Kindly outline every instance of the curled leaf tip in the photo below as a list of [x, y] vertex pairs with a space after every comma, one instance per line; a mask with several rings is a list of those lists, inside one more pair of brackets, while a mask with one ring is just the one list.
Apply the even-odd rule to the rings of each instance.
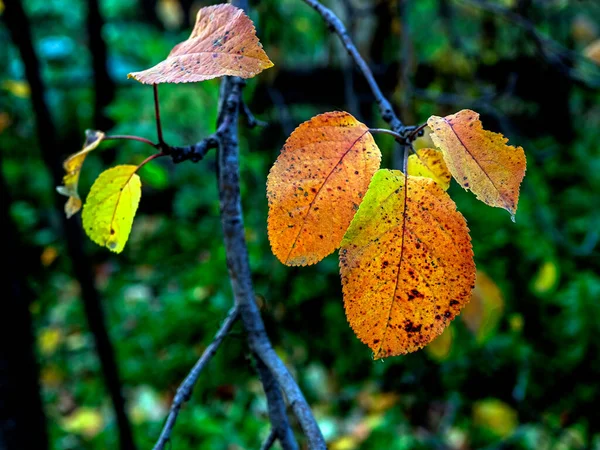
[[65, 213], [68, 219], [76, 214], [82, 207], [82, 202], [78, 192], [78, 183], [82, 166], [88, 153], [96, 149], [106, 135], [101, 131], [88, 129], [86, 132], [86, 138], [82, 150], [77, 153], [71, 155], [64, 161], [63, 166], [66, 173], [63, 178], [63, 186], [58, 186], [56, 189], [59, 194], [69, 197], [65, 205]]

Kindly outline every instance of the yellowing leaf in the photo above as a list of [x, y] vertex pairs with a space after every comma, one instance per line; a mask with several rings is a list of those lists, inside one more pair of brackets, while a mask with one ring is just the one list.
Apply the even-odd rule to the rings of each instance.
[[367, 192], [341, 244], [340, 263], [345, 308], [348, 321], [359, 339], [373, 350], [375, 359], [416, 351], [438, 336], [469, 300], [475, 279], [475, 268], [470, 238], [465, 221], [448, 195], [433, 180], [421, 177], [405, 176], [400, 171], [379, 170], [374, 176]]
[[94, 242], [116, 253], [120, 253], [123, 249], [131, 230], [134, 216], [138, 207], [141, 195], [141, 184], [139, 176], [135, 172], [138, 166], [130, 165], [120, 165], [104, 171], [95, 181], [86, 200], [83, 210], [82, 218], [85, 231]]
[[268, 233], [273, 252], [282, 263], [293, 266], [314, 264], [335, 250], [339, 245], [367, 189], [372, 176], [379, 167], [381, 154], [366, 126], [346, 112], [330, 112], [316, 116], [300, 125], [287, 140], [268, 177], [267, 194], [269, 205]]
[[53, 354], [61, 343], [63, 339], [63, 333], [59, 328], [55, 327], [48, 327], [43, 329], [39, 332], [38, 339], [38, 344], [40, 351], [42, 355], [47, 356]]
[[507, 404], [497, 399], [487, 399], [477, 402], [473, 407], [473, 420], [475, 424], [487, 429], [500, 437], [505, 438], [511, 435], [518, 425], [518, 420], [517, 413]]
[[442, 152], [436, 149], [426, 148], [417, 150], [416, 154], [409, 155], [407, 169], [409, 175], [426, 177], [432, 179], [446, 191], [450, 185], [451, 175], [444, 161]]
[[546, 261], [539, 269], [534, 279], [533, 284], [533, 289], [535, 293], [542, 294], [547, 293], [555, 288], [557, 284], [559, 276], [558, 267], [556, 263], [552, 261]]
[[600, 65], [600, 39], [597, 39], [588, 45], [584, 50], [584, 55], [598, 65]]
[[478, 199], [491, 206], [504, 208], [510, 212], [513, 219], [517, 209], [520, 184], [525, 174], [526, 164], [523, 148], [506, 145], [507, 139], [500, 134], [484, 130], [479, 119], [479, 114], [470, 110], [463, 110], [455, 114], [444, 117], [431, 116], [427, 122], [432, 131], [431, 137], [436, 146], [442, 150], [447, 165], [452, 175], [460, 185], [474, 193]]
[[13, 96], [21, 98], [30, 98], [30, 87], [28, 83], [24, 81], [16, 80], [6, 80], [2, 82], [2, 88], [11, 93]]
[[81, 407], [72, 413], [67, 417], [61, 420], [61, 427], [70, 433], [80, 434], [88, 438], [91, 438], [95, 436], [103, 429], [104, 425], [103, 417], [99, 410], [87, 407]]
[[70, 156], [64, 161], [63, 166], [66, 174], [63, 178], [63, 186], [57, 186], [57, 192], [70, 198], [65, 205], [65, 214], [69, 219], [81, 209], [82, 203], [78, 193], [78, 183], [82, 166], [88, 153], [96, 149], [105, 136], [103, 132], [95, 130], [86, 130], [86, 139], [81, 151]]
[[504, 308], [504, 300], [501, 291], [491, 278], [482, 271], [477, 271], [477, 276], [474, 289], [471, 300], [467, 306], [463, 310], [461, 317], [467, 327], [476, 336], [476, 340], [480, 343], [485, 342], [492, 334], [495, 330], [502, 316]]
[[147, 84], [194, 82], [202, 81], [226, 75], [250, 78], [273, 65], [264, 51], [256, 35], [254, 25], [242, 10], [229, 4], [221, 4], [200, 9], [197, 15], [195, 26], [189, 38], [174, 47], [166, 59], [155, 66], [144, 71], [131, 73], [127, 76]]
[[454, 330], [452, 325], [450, 325], [437, 337], [428, 345], [424, 349], [428, 356], [432, 359], [439, 362], [445, 361], [451, 353], [452, 345], [454, 338]]

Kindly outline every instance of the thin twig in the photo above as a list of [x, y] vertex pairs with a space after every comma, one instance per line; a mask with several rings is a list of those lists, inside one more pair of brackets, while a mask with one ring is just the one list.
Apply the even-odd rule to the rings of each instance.
[[404, 134], [406, 128], [394, 111], [392, 105], [383, 94], [373, 75], [371, 70], [358, 51], [344, 25], [340, 19], [329, 9], [316, 0], [303, 0], [319, 13], [332, 31], [338, 35], [346, 49], [362, 73], [370, 87], [380, 111], [382, 118], [391, 126], [392, 130], [400, 134]]
[[200, 374], [203, 369], [216, 353], [221, 343], [239, 317], [239, 309], [235, 305], [229, 312], [221, 327], [215, 335], [214, 339], [205, 350], [202, 355], [178, 389], [172, 404], [169, 415], [158, 440], [153, 450], [162, 450], [170, 439], [171, 433], [182, 405], [189, 399]]
[[271, 430], [267, 438], [263, 444], [261, 445], [260, 450], [268, 450], [272, 447], [275, 442], [277, 438], [277, 434], [274, 429], [271, 429]]
[[158, 141], [161, 146], [165, 144], [163, 137], [161, 120], [160, 113], [158, 94], [158, 84], [153, 84], [154, 101], [155, 111], [155, 117], [157, 129], [157, 133]]
[[240, 106], [240, 112], [246, 119], [247, 126], [250, 128], [261, 127], [265, 127], [269, 124], [267, 122], [257, 119], [254, 115], [245, 101], [241, 101]]
[[369, 128], [369, 132], [373, 134], [374, 133], [387, 134], [393, 136], [398, 142], [403, 143], [405, 139], [405, 137], [391, 130], [379, 128]]
[[585, 64], [593, 70], [597, 70], [597, 66], [590, 60], [579, 53], [567, 48], [558, 42], [542, 34], [536, 27], [534, 23], [516, 12], [497, 4], [491, 3], [487, 1], [477, 0], [460, 0], [462, 3], [474, 6], [491, 13], [498, 17], [511, 22], [519, 27], [523, 30], [531, 37], [539, 52], [546, 61], [564, 75], [574, 80], [588, 85], [595, 88], [600, 87], [600, 74], [596, 73], [591, 79], [587, 79], [577, 74], [577, 70], [564, 63], [564, 60], [576, 61], [580, 62], [582, 67]]
[[279, 386], [273, 376], [260, 357], [256, 357], [256, 367], [267, 398], [269, 418], [272, 425], [272, 432], [275, 434], [274, 439], [279, 439], [281, 445], [284, 450], [298, 450], [298, 446], [288, 420], [285, 403], [280, 391]]
[[141, 142], [151, 146], [155, 148], [159, 148], [161, 146], [160, 145], [149, 140], [145, 138], [137, 136], [125, 135], [110, 135], [104, 137], [103, 140], [131, 140]]

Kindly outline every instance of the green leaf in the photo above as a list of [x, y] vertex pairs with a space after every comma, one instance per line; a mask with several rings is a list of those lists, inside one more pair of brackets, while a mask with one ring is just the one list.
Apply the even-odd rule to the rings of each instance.
[[107, 170], [100, 175], [93, 184], [84, 206], [82, 216], [84, 229], [88, 236], [96, 243], [116, 253], [120, 253], [123, 249], [131, 231], [133, 220], [138, 207], [141, 196], [141, 182], [139, 176], [135, 173], [138, 166], [130, 165], [121, 165]]

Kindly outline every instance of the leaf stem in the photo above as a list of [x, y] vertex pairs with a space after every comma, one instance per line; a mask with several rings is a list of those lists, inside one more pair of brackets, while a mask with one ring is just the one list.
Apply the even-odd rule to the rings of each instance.
[[402, 135], [394, 131], [386, 129], [380, 128], [369, 128], [369, 132], [372, 133], [376, 133], [387, 134], [392, 136], [399, 142], [404, 143], [405, 139]]
[[[403, 173], [405, 174], [405, 178], [408, 176], [407, 171], [407, 166], [410, 149], [411, 149], [413, 145], [405, 144], [402, 146], [404, 147], [403, 166]], [[406, 178], [405, 180], [405, 184], [407, 182]]]
[[129, 135], [114, 135], [110, 136], [105, 136], [103, 140], [132, 140], [144, 143], [149, 145], [153, 147], [154, 148], [160, 148], [160, 145], [142, 137]]
[[154, 101], [156, 122], [159, 145], [164, 145], [165, 143], [163, 138], [161, 121], [159, 104], [158, 95], [158, 89], [157, 84], [153, 84]]
[[155, 159], [160, 157], [167, 156], [167, 154], [163, 152], [159, 152], [149, 156], [138, 165], [135, 172], [139, 171], [142, 167], [151, 161]]

